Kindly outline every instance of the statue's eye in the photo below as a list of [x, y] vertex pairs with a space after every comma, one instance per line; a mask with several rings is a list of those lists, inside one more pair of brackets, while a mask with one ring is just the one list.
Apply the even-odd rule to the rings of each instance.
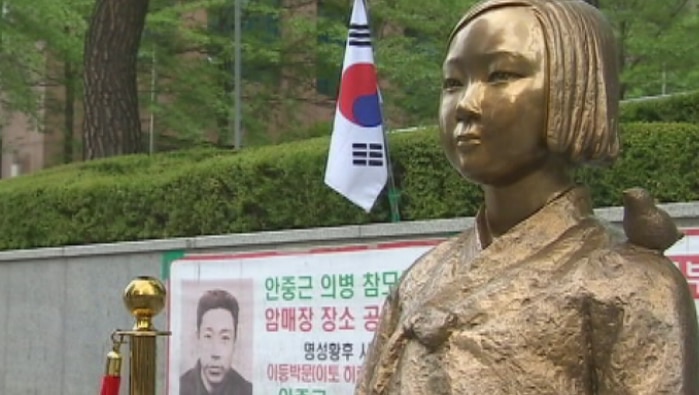
[[444, 90], [451, 90], [460, 87], [464, 85], [458, 80], [453, 78], [445, 78], [443, 82], [443, 86], [442, 86]]
[[516, 73], [507, 71], [495, 71], [490, 73], [488, 77], [488, 82], [504, 82], [518, 79], [522, 77], [522, 76]]

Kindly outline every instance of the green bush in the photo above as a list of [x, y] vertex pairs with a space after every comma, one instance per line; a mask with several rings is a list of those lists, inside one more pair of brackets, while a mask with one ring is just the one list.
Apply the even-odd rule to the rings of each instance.
[[622, 125], [622, 154], [611, 170], [590, 168], [585, 168], [578, 172], [579, 181], [589, 185], [593, 193], [596, 207], [604, 206], [621, 205], [620, 191], [631, 186], [642, 186], [650, 191], [659, 202], [673, 202], [699, 200], [699, 158], [696, 154], [699, 150], [699, 124], [641, 123]]
[[[386, 196], [382, 196], [369, 216], [322, 183], [329, 141], [326, 137], [280, 145], [251, 148], [240, 153], [213, 149], [203, 149], [154, 155], [129, 156], [69, 165], [44, 171], [33, 175], [0, 181], [0, 250], [12, 249], [272, 230], [331, 226], [389, 221], [390, 211]], [[633, 186], [647, 187], [662, 201], [684, 201], [698, 199], [699, 164], [694, 153], [699, 152], [699, 126], [688, 124], [625, 124], [622, 135], [625, 144], [621, 159], [611, 170], [581, 169], [578, 179], [591, 185], [596, 206], [619, 205], [621, 189]], [[434, 129], [426, 129], [415, 132], [391, 134], [390, 150], [398, 187], [401, 191], [401, 214], [403, 221], [474, 215], [482, 199], [480, 189], [460, 179], [443, 156]]]
[[625, 102], [621, 105], [621, 110], [620, 119], [622, 123], [637, 122], [682, 122], [699, 124], [699, 92], [691, 92], [693, 93], [671, 95], [660, 97], [641, 100], [633, 100]]

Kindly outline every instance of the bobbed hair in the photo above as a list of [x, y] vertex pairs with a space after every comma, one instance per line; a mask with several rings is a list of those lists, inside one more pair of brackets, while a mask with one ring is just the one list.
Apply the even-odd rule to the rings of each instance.
[[453, 30], [448, 41], [448, 47], [457, 32], [479, 15], [496, 8], [518, 6], [530, 8], [540, 23], [544, 36], [547, 65], [547, 100], [546, 141], [549, 151], [560, 154], [574, 164], [608, 165], [614, 162], [618, 156], [620, 148], [618, 131], [619, 85], [618, 56], [615, 38], [611, 27], [599, 10], [581, 0], [485, 0], [475, 5], [462, 17]]

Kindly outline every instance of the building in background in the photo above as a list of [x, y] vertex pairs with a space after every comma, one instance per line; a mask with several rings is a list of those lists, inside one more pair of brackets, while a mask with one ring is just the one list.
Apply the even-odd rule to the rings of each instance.
[[[7, 114], [5, 124], [0, 125], [0, 178], [8, 178], [32, 173], [42, 169], [70, 162], [80, 161], [82, 156], [82, 107], [81, 92], [73, 93], [78, 99], [71, 98], [71, 94], [65, 85], [47, 83], [41, 87], [42, 107], [37, 122], [33, 122], [29, 117], [21, 113]], [[325, 70], [299, 97], [299, 112], [304, 115], [299, 117], [309, 124], [319, 121], [331, 120], [334, 110], [337, 85], [332, 79], [339, 78], [341, 70]], [[145, 140], [149, 139], [148, 134], [153, 132], [153, 114], [149, 113], [148, 99], [152, 90], [151, 73], [140, 71], [139, 78], [142, 129]], [[318, 13], [319, 6], [324, 0], [310, 1], [300, 1], [296, 7], [292, 0], [284, 0], [285, 11], [282, 17], [299, 16], [314, 18]], [[253, 20], [243, 20], [243, 34], [272, 34], [276, 40], [282, 33], [282, 28], [271, 26], [269, 21], [258, 18]], [[65, 77], [66, 68], [64, 64], [53, 59], [47, 50], [46, 65], [47, 80], [52, 80], [51, 76]], [[184, 23], [210, 24], [215, 15], [207, 15], [205, 9], [186, 14]], [[247, 70], [243, 65], [243, 83], [252, 85], [264, 74], [259, 70]], [[171, 99], [164, 95], [158, 95], [157, 99], [159, 103], [166, 103]], [[158, 144], [156, 151], [167, 150], [167, 142], [163, 141]], [[196, 56], [205, 57], [203, 53], [183, 54], [186, 57]], [[282, 86], [291, 82], [285, 81], [283, 71], [280, 76]], [[339, 18], [348, 18], [349, 14], [345, 11]], [[167, 131], [158, 130], [158, 134], [167, 135]], [[76, 75], [75, 78], [81, 79], [82, 75]], [[285, 120], [279, 119], [280, 125]], [[272, 128], [278, 130], [283, 128]]]

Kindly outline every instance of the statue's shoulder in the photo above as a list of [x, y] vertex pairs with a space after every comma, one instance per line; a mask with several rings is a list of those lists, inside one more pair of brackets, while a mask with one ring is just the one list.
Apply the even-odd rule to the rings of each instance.
[[596, 251], [588, 257], [588, 262], [584, 266], [586, 282], [592, 291], [599, 296], [611, 299], [634, 300], [641, 303], [664, 300], [667, 304], [676, 301], [691, 300], [689, 289], [686, 279], [674, 263], [660, 252], [656, 250], [638, 246], [628, 241], [624, 241]]
[[688, 298], [688, 285], [683, 275], [671, 260], [664, 255], [665, 251], [684, 236], [667, 212], [658, 206], [649, 192], [641, 188], [631, 188], [623, 191], [623, 216], [622, 225], [623, 233], [613, 229], [607, 222], [602, 225], [607, 228], [611, 243], [607, 248], [602, 248], [590, 255], [590, 262], [586, 267], [588, 271], [587, 276], [592, 281], [598, 282], [600, 286], [616, 289], [615, 293], [624, 293], [644, 299], [648, 299], [659, 296], [672, 300], [678, 297]]
[[475, 238], [476, 236], [474, 228], [469, 228], [459, 234], [451, 237], [438, 244], [433, 248], [427, 251], [413, 262], [403, 273], [398, 284], [398, 290], [400, 294], [405, 295], [415, 294], [417, 289], [424, 287], [430, 281], [440, 277], [440, 273], [451, 263], [457, 260], [463, 260], [466, 255], [468, 255], [468, 250], [475, 248]]

